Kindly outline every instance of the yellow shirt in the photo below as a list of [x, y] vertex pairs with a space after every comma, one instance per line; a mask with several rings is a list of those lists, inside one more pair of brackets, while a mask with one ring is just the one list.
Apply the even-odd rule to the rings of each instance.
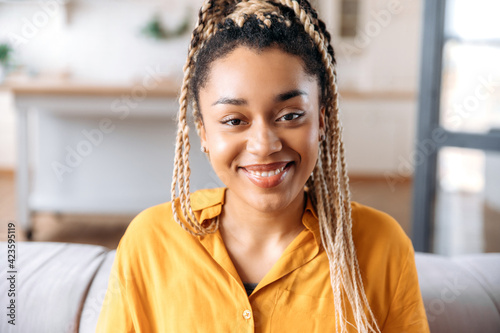
[[[201, 237], [192, 236], [182, 229], [172, 218], [171, 203], [165, 203], [147, 209], [138, 215], [129, 226], [118, 246], [96, 332], [229, 332], [233, 333], [246, 332], [335, 332], [334, 304], [330, 281], [328, 259], [322, 247], [318, 222], [312, 203], [309, 199], [302, 218], [305, 228], [289, 245], [278, 260], [249, 297], [229, 256], [219, 232]], [[429, 332], [427, 321], [418, 283], [412, 244], [396, 221], [386, 214], [359, 204], [352, 203], [353, 235], [368, 301], [383, 332]], [[196, 191], [191, 200], [194, 212], [201, 222], [219, 215], [224, 201], [225, 188]]]

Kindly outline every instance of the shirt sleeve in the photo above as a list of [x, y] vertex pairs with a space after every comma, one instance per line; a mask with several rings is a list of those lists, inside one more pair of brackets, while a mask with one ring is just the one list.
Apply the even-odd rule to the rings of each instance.
[[383, 333], [399, 333], [403, 332], [408, 333], [423, 333], [430, 332], [421, 294], [418, 281], [418, 277], [415, 263], [413, 247], [409, 241], [409, 246], [404, 266], [398, 282], [396, 292], [392, 301], [387, 318], [382, 330]]
[[127, 294], [124, 286], [125, 282], [120, 271], [119, 250], [118, 250], [112, 267], [107, 289], [96, 328], [96, 333], [119, 332], [135, 332], [132, 321], [132, 317], [129, 308], [129, 303], [127, 299]]

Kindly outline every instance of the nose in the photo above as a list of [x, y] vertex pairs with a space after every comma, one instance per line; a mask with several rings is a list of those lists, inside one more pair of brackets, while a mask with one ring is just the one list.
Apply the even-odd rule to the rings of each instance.
[[253, 154], [260, 156], [268, 156], [282, 149], [282, 142], [278, 134], [276, 129], [269, 125], [261, 122], [252, 124], [252, 129], [246, 133], [248, 133], [247, 144], [247, 151]]

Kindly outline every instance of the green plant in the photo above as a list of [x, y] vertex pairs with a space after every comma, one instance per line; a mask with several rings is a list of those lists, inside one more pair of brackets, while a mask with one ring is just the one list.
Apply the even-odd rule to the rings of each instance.
[[189, 19], [185, 18], [180, 24], [180, 25], [171, 30], [165, 28], [161, 22], [160, 18], [157, 14], [141, 29], [141, 33], [148, 37], [159, 40], [164, 39], [174, 38], [182, 35], [188, 31], [189, 27]]
[[4, 44], [0, 44], [0, 64], [6, 67], [9, 65], [11, 59], [11, 55], [13, 50], [10, 46], [9, 44], [3, 43]]

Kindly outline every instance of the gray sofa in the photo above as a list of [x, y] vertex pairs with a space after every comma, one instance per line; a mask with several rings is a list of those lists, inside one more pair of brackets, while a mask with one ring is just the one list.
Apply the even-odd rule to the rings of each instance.
[[[18, 242], [15, 281], [16, 301], [15, 306], [16, 317], [15, 326], [8, 324], [5, 313], [10, 300], [8, 293], [10, 281], [5, 278], [11, 275], [7, 266], [3, 264], [0, 282], [0, 294], [2, 311], [0, 325], [0, 332], [54, 333], [63, 332], [94, 332], [107, 287], [108, 279], [115, 252], [99, 246], [63, 243], [35, 242]], [[431, 332], [467, 332], [500, 333], [500, 253], [463, 256], [450, 258], [435, 255], [416, 253], [416, 260], [421, 289], [429, 321]], [[7, 262], [7, 245], [4, 241], [0, 246], [2, 250], [2, 264]]]

